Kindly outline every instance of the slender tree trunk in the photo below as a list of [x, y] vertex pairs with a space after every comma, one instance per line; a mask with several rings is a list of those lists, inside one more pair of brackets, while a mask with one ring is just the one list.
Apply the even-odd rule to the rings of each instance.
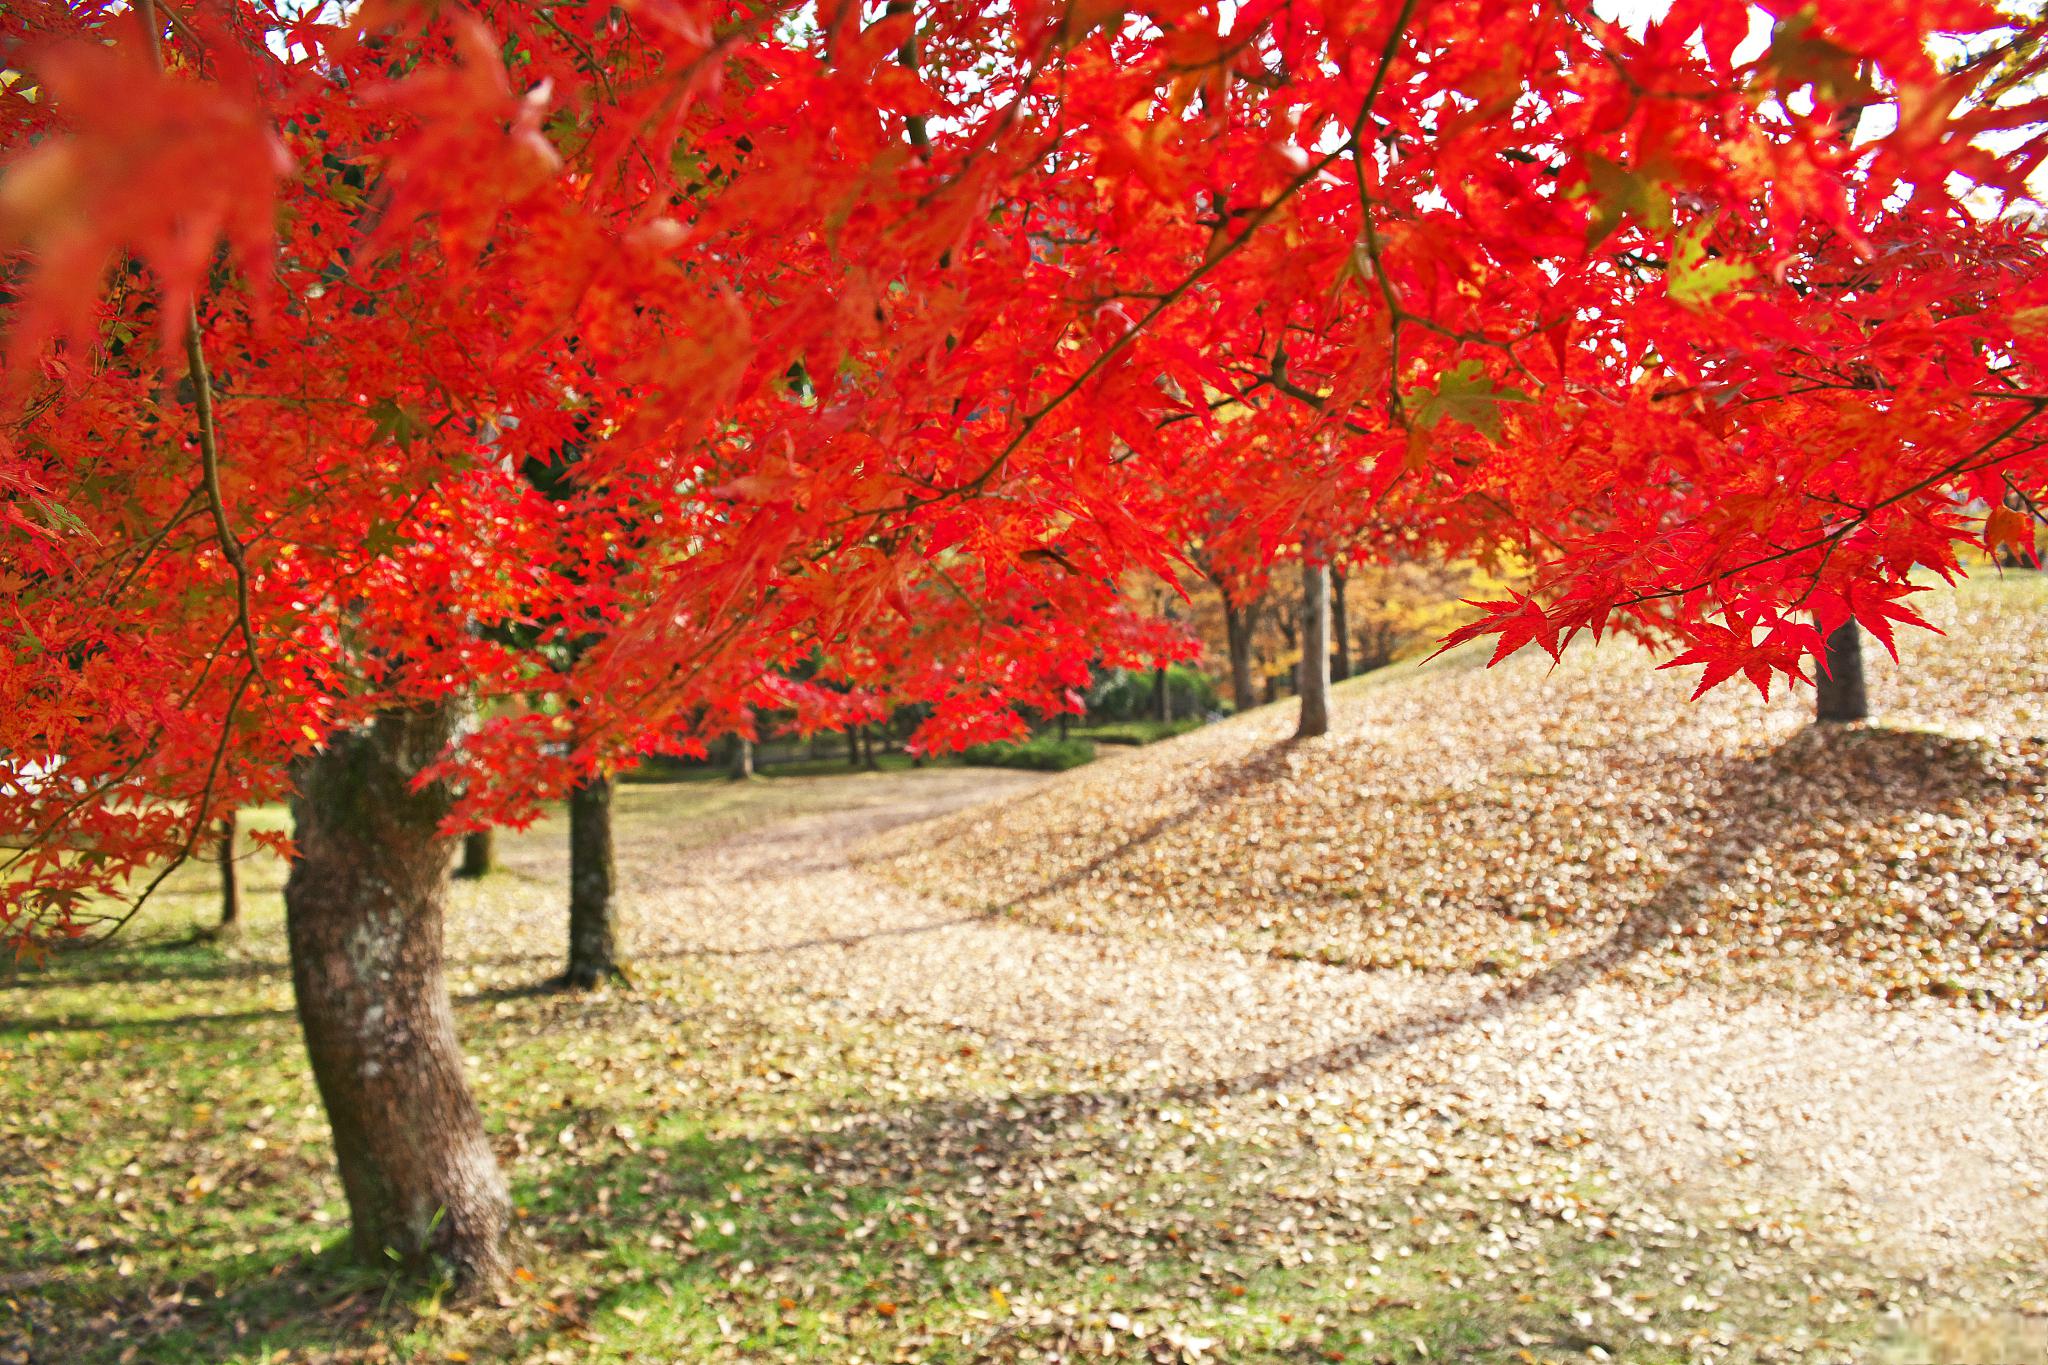
[[1155, 718], [1162, 723], [1172, 721], [1172, 709], [1169, 673], [1167, 667], [1161, 666], [1155, 670], [1154, 683]]
[[220, 841], [218, 855], [222, 891], [220, 933], [232, 935], [240, 932], [241, 898], [236, 850], [238, 827], [237, 813], [231, 812], [220, 822]]
[[1818, 673], [1816, 680], [1816, 720], [1828, 723], [1861, 721], [1868, 715], [1861, 647], [1861, 628], [1851, 619], [1833, 631], [1826, 640], [1826, 667]]
[[1241, 713], [1257, 705], [1252, 666], [1252, 644], [1256, 626], [1257, 602], [1241, 608], [1233, 605], [1226, 594], [1224, 601], [1226, 634], [1234, 709]]
[[570, 906], [569, 959], [562, 983], [571, 990], [590, 989], [612, 980], [626, 980], [618, 959], [612, 817], [613, 782], [609, 775], [599, 774], [580, 782], [570, 793]]
[[730, 775], [733, 780], [748, 780], [754, 776], [755, 766], [754, 742], [744, 736], [734, 735], [730, 769]]
[[861, 766], [861, 762], [857, 727], [849, 727], [845, 732], [847, 748], [847, 757], [849, 767], [857, 769]]
[[1328, 696], [1330, 681], [1330, 654], [1329, 647], [1330, 613], [1329, 574], [1327, 565], [1305, 559], [1303, 569], [1302, 650], [1299, 674], [1300, 712], [1296, 738], [1325, 735], [1329, 729]]
[[1337, 681], [1348, 679], [1352, 674], [1351, 642], [1346, 601], [1347, 574], [1334, 564], [1331, 568], [1331, 588], [1332, 628], [1334, 648], [1333, 679]]
[[466, 1082], [442, 967], [442, 889], [452, 842], [437, 831], [452, 802], [441, 783], [414, 790], [413, 779], [454, 737], [456, 706], [385, 712], [363, 727], [338, 734], [298, 767], [293, 809], [297, 853], [284, 892], [293, 984], [313, 1073], [331, 1125], [337, 1162], [350, 1208], [353, 1248], [369, 1264], [417, 1270], [440, 1258], [468, 1285], [490, 1285], [506, 1269], [502, 1242], [510, 1210], [507, 1190]]
[[1063, 711], [1058, 714], [1057, 721], [1057, 731], [1059, 740], [1064, 743], [1070, 739], [1070, 713]]
[[494, 831], [489, 828], [470, 832], [463, 837], [459, 862], [454, 875], [458, 878], [470, 880], [479, 879], [487, 875], [494, 867]]

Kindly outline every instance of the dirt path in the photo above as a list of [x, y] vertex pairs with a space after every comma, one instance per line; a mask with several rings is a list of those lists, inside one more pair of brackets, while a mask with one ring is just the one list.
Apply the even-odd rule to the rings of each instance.
[[2048, 1222], [2048, 1051], [2041, 1026], [1974, 1016], [1930, 1003], [1906, 1007], [1735, 996], [1693, 987], [1650, 996], [1607, 977], [1599, 951], [1518, 981], [1477, 975], [1361, 971], [1129, 939], [1064, 934], [958, 911], [860, 866], [859, 846], [882, 830], [1022, 792], [1035, 779], [972, 769], [868, 778], [857, 805], [763, 824], [682, 856], [658, 857], [659, 831], [641, 831], [621, 855], [639, 953], [721, 957], [768, 990], [796, 990], [854, 1012], [915, 1018], [969, 1031], [983, 1048], [1050, 1054], [1072, 1063], [1077, 1078], [1149, 1104], [1195, 1103], [1269, 1123], [1276, 1107], [1320, 1145], [1365, 1159], [1436, 1161], [1401, 1115], [1452, 1118], [1612, 1173], [1643, 1196], [1701, 1216], [1734, 1217], [1766, 1236], [1856, 1245], [1903, 1269], [1967, 1262], [1994, 1253], [2039, 1254]]

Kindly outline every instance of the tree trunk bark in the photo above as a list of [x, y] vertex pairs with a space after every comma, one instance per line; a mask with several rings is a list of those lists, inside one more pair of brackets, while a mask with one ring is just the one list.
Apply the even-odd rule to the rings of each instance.
[[1155, 718], [1162, 723], [1172, 721], [1172, 711], [1169, 672], [1164, 666], [1155, 669], [1154, 688]]
[[222, 900], [219, 927], [221, 934], [232, 935], [240, 932], [241, 900], [239, 878], [239, 866], [236, 860], [238, 821], [237, 813], [231, 812], [221, 820], [218, 857], [221, 879]]
[[847, 748], [847, 756], [849, 767], [857, 769], [861, 766], [859, 740], [856, 727], [849, 727], [845, 732]]
[[1242, 608], [1233, 605], [1226, 594], [1224, 601], [1227, 646], [1234, 708], [1239, 712], [1247, 711], [1257, 705], [1252, 666], [1252, 644], [1256, 626], [1257, 602]]
[[862, 768], [871, 771], [876, 770], [878, 766], [874, 751], [873, 738], [873, 727], [863, 724], [860, 729], [862, 756]]
[[1852, 722], [1867, 719], [1868, 711], [1860, 642], [1860, 628], [1852, 618], [1832, 632], [1827, 638], [1825, 667], [1816, 676], [1816, 720], [1825, 723]]
[[444, 1259], [464, 1284], [488, 1287], [505, 1271], [503, 1240], [510, 1210], [507, 1190], [466, 1083], [442, 968], [443, 886], [452, 841], [437, 831], [452, 802], [443, 785], [413, 789], [413, 778], [453, 739], [457, 707], [382, 712], [365, 726], [337, 734], [299, 766], [292, 805], [298, 854], [285, 886], [286, 924], [296, 1002], [314, 1076], [332, 1129], [337, 1162], [349, 1205], [354, 1249], [369, 1264], [419, 1270]]
[[1331, 588], [1332, 628], [1334, 648], [1333, 677], [1334, 681], [1343, 681], [1352, 675], [1351, 647], [1346, 598], [1347, 576], [1342, 569], [1331, 566]]
[[593, 775], [572, 789], [569, 799], [570, 829], [570, 906], [569, 959], [561, 984], [570, 989], [583, 990], [626, 977], [619, 964], [614, 892], [616, 881], [611, 810], [613, 783], [609, 775]]
[[1330, 654], [1329, 647], [1330, 613], [1329, 574], [1327, 565], [1304, 559], [1303, 569], [1302, 650], [1299, 674], [1300, 712], [1296, 738], [1323, 736], [1329, 729], [1328, 696], [1330, 681]]
[[487, 875], [494, 867], [494, 830], [484, 829], [470, 832], [463, 837], [460, 859], [454, 875], [459, 878], [469, 880], [479, 879]]
[[730, 769], [730, 775], [733, 780], [747, 780], [753, 778], [755, 769], [753, 741], [743, 736], [734, 735]]

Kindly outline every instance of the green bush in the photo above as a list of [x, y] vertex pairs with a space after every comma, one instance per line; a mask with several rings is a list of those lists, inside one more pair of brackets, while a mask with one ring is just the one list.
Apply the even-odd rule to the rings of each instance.
[[968, 765], [1004, 767], [1043, 771], [1064, 771], [1092, 761], [1096, 755], [1094, 744], [1084, 739], [1061, 740], [1049, 735], [1022, 742], [997, 742], [973, 746], [964, 751], [962, 758]]
[[1167, 722], [1152, 720], [1137, 720], [1107, 725], [1089, 727], [1079, 732], [1079, 736], [1099, 743], [1119, 745], [1146, 745], [1179, 735], [1201, 727], [1205, 722], [1201, 716], [1191, 716]]
[[[1153, 716], [1156, 696], [1154, 674], [1149, 671], [1109, 670], [1098, 677], [1086, 696], [1090, 721], [1113, 722], [1140, 720]], [[1198, 670], [1184, 665], [1173, 665], [1166, 670], [1171, 711], [1177, 717], [1202, 715], [1217, 709], [1218, 697], [1214, 681]]]

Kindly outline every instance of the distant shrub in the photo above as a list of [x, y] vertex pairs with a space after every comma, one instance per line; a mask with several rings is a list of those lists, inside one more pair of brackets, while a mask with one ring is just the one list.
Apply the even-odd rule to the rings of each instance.
[[1048, 735], [1021, 742], [997, 742], [973, 746], [964, 751], [961, 758], [969, 765], [1002, 767], [1044, 771], [1064, 771], [1092, 761], [1096, 757], [1095, 744], [1083, 739], [1062, 740]]
[[[1141, 720], [1153, 717], [1156, 697], [1154, 675], [1151, 671], [1111, 670], [1101, 675], [1092, 685], [1086, 698], [1090, 721], [1117, 722]], [[1198, 670], [1184, 665], [1173, 665], [1167, 670], [1168, 690], [1172, 714], [1178, 717], [1199, 716], [1218, 709], [1216, 683]]]
[[1202, 716], [1191, 716], [1167, 722], [1152, 720], [1136, 720], [1107, 725], [1089, 727], [1083, 733], [1083, 737], [1098, 743], [1118, 745], [1146, 745], [1179, 735], [1201, 727], [1206, 722]]

